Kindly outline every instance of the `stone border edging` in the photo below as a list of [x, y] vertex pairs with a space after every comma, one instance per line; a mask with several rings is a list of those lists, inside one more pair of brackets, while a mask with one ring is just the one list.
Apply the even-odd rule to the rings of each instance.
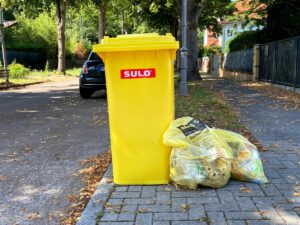
[[114, 183], [108, 183], [108, 181], [112, 176], [112, 165], [109, 166], [109, 167], [102, 178], [96, 190], [89, 201], [89, 202], [86, 207], [82, 213], [80, 218], [76, 224], [77, 225], [96, 225], [97, 215], [97, 214], [102, 212], [106, 203], [109, 198], [114, 187]]
[[5, 87], [0, 87], [0, 91], [3, 90], [16, 89], [23, 88], [30, 85], [34, 85], [38, 84], [45, 83], [45, 81], [38, 81], [40, 82], [35, 82], [24, 84], [15, 84], [11, 86]]

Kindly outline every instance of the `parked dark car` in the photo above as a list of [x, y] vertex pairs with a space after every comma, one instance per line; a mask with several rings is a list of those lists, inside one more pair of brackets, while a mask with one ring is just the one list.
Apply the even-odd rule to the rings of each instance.
[[79, 88], [80, 94], [82, 98], [89, 98], [94, 92], [102, 89], [106, 89], [105, 73], [105, 69], [104, 64], [102, 60], [96, 53], [92, 52], [91, 52], [87, 60], [84, 64], [81, 71], [79, 81], [80, 85]]

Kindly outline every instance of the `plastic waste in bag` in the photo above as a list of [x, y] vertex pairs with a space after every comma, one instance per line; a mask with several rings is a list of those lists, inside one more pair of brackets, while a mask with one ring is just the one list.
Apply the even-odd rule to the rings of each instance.
[[199, 185], [208, 186], [215, 188], [219, 188], [227, 184], [230, 177], [242, 181], [254, 182], [259, 184], [266, 183], [267, 179], [264, 174], [261, 160], [258, 151], [254, 145], [242, 136], [236, 133], [220, 129], [210, 128], [201, 121], [188, 117], [182, 117], [172, 122], [164, 134], [163, 140], [165, 145], [173, 147], [170, 158], [170, 176], [171, 180], [178, 184], [194, 189]]
[[170, 178], [176, 183], [180, 185], [187, 186], [192, 189], [196, 189], [198, 184], [205, 186], [209, 186], [214, 188], [218, 188], [226, 185], [230, 177], [231, 167], [231, 163], [233, 158], [231, 150], [227, 143], [217, 137], [214, 132], [201, 121], [188, 117], [184, 117], [173, 121], [165, 133], [163, 140], [165, 145], [173, 146], [170, 159]]
[[215, 134], [225, 141], [229, 145], [232, 150], [234, 160], [232, 162], [231, 174], [234, 179], [241, 181], [254, 182], [254, 183], [263, 184], [268, 182], [268, 181], [264, 173], [263, 168], [262, 162], [260, 158], [259, 153], [256, 147], [244, 137], [236, 133], [230, 131], [219, 129], [214, 129]]

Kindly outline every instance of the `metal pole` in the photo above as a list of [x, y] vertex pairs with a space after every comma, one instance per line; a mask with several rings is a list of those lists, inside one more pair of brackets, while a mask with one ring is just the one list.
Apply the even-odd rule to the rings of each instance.
[[[4, 23], [3, 25], [4, 20], [3, 13], [3, 9], [0, 4], [0, 31], [2, 51], [2, 56], [3, 66], [4, 70], [7, 70], [7, 62], [6, 53], [4, 37]], [[10, 73], [7, 73], [7, 77], [6, 81], [9, 82], [9, 76], [8, 74]]]
[[181, 31], [182, 35], [181, 40], [181, 50], [180, 48], [181, 54], [181, 74], [180, 91], [180, 95], [185, 96], [189, 95], [188, 94], [187, 81], [187, 57], [188, 49], [186, 45], [186, 41], [187, 23], [187, 0], [182, 0], [182, 7], [181, 26]]

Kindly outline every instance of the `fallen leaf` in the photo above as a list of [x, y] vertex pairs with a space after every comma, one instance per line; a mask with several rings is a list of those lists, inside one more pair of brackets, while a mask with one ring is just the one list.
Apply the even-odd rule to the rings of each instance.
[[36, 213], [31, 213], [27, 215], [27, 217], [29, 220], [33, 220], [41, 218], [41, 214], [40, 216], [39, 212], [34, 212]]
[[6, 176], [0, 175], [0, 181], [4, 181], [8, 178]]
[[188, 211], [191, 207], [189, 204], [182, 204], [181, 207], [182, 211], [184, 212]]
[[[81, 189], [79, 195], [70, 195], [66, 197], [69, 199], [69, 206], [67, 210], [67, 216], [63, 215], [60, 220], [62, 225], [75, 225], [80, 217], [82, 212], [88, 203], [91, 198], [104, 174], [109, 166], [111, 162], [111, 153], [109, 149], [105, 153], [90, 157], [84, 160], [81, 160], [80, 163], [82, 165], [83, 169], [82, 169], [72, 175], [80, 175], [80, 176], [85, 184], [84, 188]], [[120, 206], [111, 206], [110, 204], [106, 204], [106, 208], [112, 209], [117, 212], [120, 212]]]
[[140, 208], [136, 211], [139, 213], [143, 213], [151, 210], [148, 209], [142, 208]]
[[251, 190], [247, 188], [243, 187], [240, 187], [240, 191], [247, 193], [251, 193]]
[[208, 223], [210, 223], [211, 222], [209, 218], [207, 217], [203, 217], [199, 219], [201, 220], [199, 221], [204, 221]]

